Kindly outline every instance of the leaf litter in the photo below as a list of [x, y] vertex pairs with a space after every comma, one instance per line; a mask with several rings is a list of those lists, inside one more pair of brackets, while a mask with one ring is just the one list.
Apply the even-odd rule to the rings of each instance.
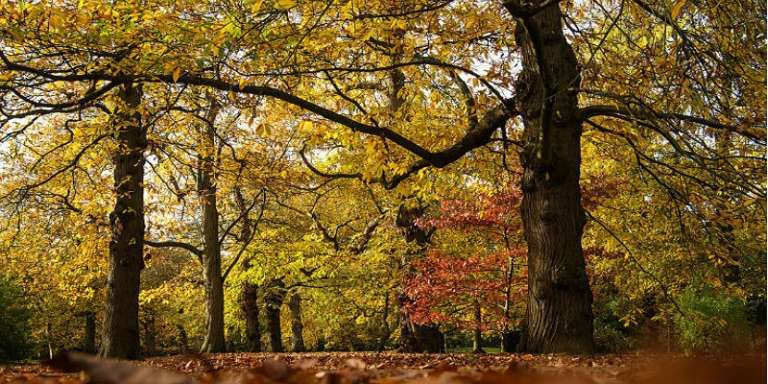
[[134, 362], [102, 359], [75, 352], [66, 352], [43, 364], [28, 364], [0, 366], [0, 383], [61, 384], [293, 384], [304, 383], [331, 384], [472, 384], [477, 383], [562, 384], [741, 384], [766, 383], [766, 354], [739, 354], [693, 358], [670, 354], [638, 353], [634, 354], [582, 356], [514, 354], [492, 355], [450, 354], [417, 354], [350, 352], [298, 353], [234, 353], [156, 357]]

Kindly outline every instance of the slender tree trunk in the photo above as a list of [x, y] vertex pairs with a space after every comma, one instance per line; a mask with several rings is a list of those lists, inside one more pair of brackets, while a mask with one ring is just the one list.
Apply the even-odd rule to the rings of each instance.
[[281, 324], [281, 318], [280, 314], [285, 295], [285, 286], [282, 280], [274, 279], [268, 285], [264, 295], [267, 329], [269, 333], [270, 347], [270, 352], [284, 352], [282, 341]]
[[473, 353], [485, 353], [482, 347], [482, 309], [479, 302], [476, 298], [473, 305], [474, 315], [473, 345]]
[[[722, 267], [718, 268], [719, 274], [719, 278], [723, 284], [727, 286], [742, 283], [741, 259], [742, 255], [740, 249], [736, 243], [736, 238], [733, 225], [727, 222], [719, 219], [721, 213], [728, 212], [728, 205], [724, 202], [715, 200], [715, 219], [713, 220], [716, 230], [716, 237], [721, 245], [725, 248], [723, 253], [717, 255], [725, 262]], [[730, 131], [718, 131], [715, 135], [715, 146], [718, 158], [717, 162], [719, 167], [726, 170], [729, 166], [727, 163], [732, 148], [732, 140]], [[726, 106], [726, 110], [730, 110], [730, 106]], [[719, 182], [715, 179], [714, 183]]]
[[204, 248], [203, 253], [203, 262], [205, 271], [206, 287], [206, 335], [201, 352], [216, 353], [225, 351], [224, 316], [224, 296], [221, 260], [221, 250], [219, 240], [219, 214], [217, 206], [217, 191], [214, 160], [215, 144], [215, 119], [218, 113], [219, 106], [213, 98], [209, 98], [211, 103], [203, 136], [205, 141], [199, 159], [200, 164], [198, 186], [202, 202]]
[[96, 314], [92, 311], [85, 311], [84, 316], [85, 330], [83, 344], [83, 352], [87, 353], [92, 354], [96, 353]]
[[301, 297], [299, 293], [295, 291], [290, 296], [288, 303], [291, 315], [291, 352], [303, 352], [306, 350], [303, 337], [303, 326], [301, 314]]
[[416, 337], [415, 326], [411, 321], [410, 317], [407, 311], [407, 306], [410, 299], [403, 293], [398, 294], [399, 318], [400, 337], [399, 342], [399, 351], [405, 353], [419, 353], [423, 351]]
[[388, 320], [389, 315], [390, 299], [390, 295], [389, 290], [385, 290], [384, 303], [380, 328], [380, 335], [379, 340], [377, 346], [377, 352], [382, 352], [385, 348], [386, 344], [390, 337], [391, 333]]
[[119, 93], [124, 105], [118, 115], [117, 123], [117, 152], [113, 158], [114, 166], [114, 184], [116, 199], [110, 218], [112, 237], [109, 247], [110, 256], [103, 343], [101, 354], [106, 357], [135, 359], [140, 357], [139, 324], [138, 320], [139, 308], [140, 273], [144, 266], [143, 260], [144, 218], [143, 184], [145, 159], [143, 153], [147, 145], [146, 131], [141, 124], [141, 115], [135, 110], [140, 104], [142, 93], [139, 87], [129, 84], [121, 87]]
[[507, 259], [507, 265], [505, 273], [505, 295], [504, 304], [503, 323], [501, 335], [501, 353], [510, 353], [515, 351], [516, 347], [513, 342], [513, 333], [510, 329], [511, 317], [510, 315], [511, 311], [511, 298], [512, 280], [514, 273], [514, 265], [511, 255]]
[[178, 340], [178, 354], [185, 354], [189, 352], [188, 343], [188, 339], [186, 331], [181, 324], [177, 324]]
[[143, 346], [144, 356], [153, 356], [157, 354], [156, 345], [156, 325], [154, 313], [147, 311], [142, 322], [142, 325], [144, 329], [144, 344]]
[[521, 162], [524, 168], [522, 183], [523, 198], [521, 210], [528, 250], [529, 296], [525, 332], [520, 344], [523, 350], [534, 352], [560, 352], [589, 353], [593, 351], [592, 296], [588, 283], [581, 243], [585, 217], [581, 202], [579, 183], [581, 158], [580, 151], [581, 122], [578, 117], [577, 91], [580, 81], [577, 59], [563, 33], [561, 21], [562, 15], [557, 2], [520, 21], [516, 38], [522, 49], [523, 68], [518, 85], [519, 105], [524, 121], [524, 148], [521, 154]]
[[46, 337], [46, 341], [48, 353], [48, 359], [53, 359], [53, 354], [52, 336], [52, 325], [50, 321], [49, 320], [46, 324], [46, 331], [45, 333]]
[[261, 352], [262, 348], [261, 343], [261, 337], [259, 319], [259, 310], [257, 297], [259, 286], [247, 282], [243, 284], [243, 288], [241, 296], [241, 309], [245, 317], [246, 329], [246, 337], [247, 341], [246, 348], [248, 352]]

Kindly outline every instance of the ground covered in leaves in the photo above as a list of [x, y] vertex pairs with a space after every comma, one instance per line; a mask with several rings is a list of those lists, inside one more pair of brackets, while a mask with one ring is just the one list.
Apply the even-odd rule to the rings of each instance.
[[734, 354], [726, 356], [691, 359], [676, 355], [651, 353], [582, 357], [554, 355], [507, 354], [503, 355], [361, 353], [235, 353], [204, 355], [182, 355], [152, 358], [137, 362], [106, 361], [75, 353], [65, 354], [46, 364], [24, 364], [0, 366], [0, 383], [50, 383], [73, 384], [85, 383], [104, 384], [210, 384], [311, 383], [375, 383], [388, 384], [411, 383], [457, 384], [472, 383], [579, 383], [589, 384], [702, 383], [766, 383], [766, 356], [762, 354]]

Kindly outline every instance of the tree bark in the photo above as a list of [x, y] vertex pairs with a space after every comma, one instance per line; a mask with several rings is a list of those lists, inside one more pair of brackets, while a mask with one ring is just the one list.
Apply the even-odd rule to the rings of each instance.
[[520, 331], [505, 330], [501, 334], [501, 353], [512, 353], [516, 352], [521, 339]]
[[144, 341], [143, 346], [144, 356], [153, 356], [157, 354], [156, 345], [156, 328], [155, 317], [152, 312], [146, 312], [143, 320], [142, 324], [144, 331]]
[[306, 350], [303, 337], [303, 324], [301, 314], [301, 295], [297, 292], [293, 292], [290, 297], [288, 303], [291, 315], [291, 352], [303, 352]]
[[204, 248], [202, 257], [205, 271], [206, 287], [206, 335], [201, 352], [216, 353], [225, 351], [224, 314], [224, 296], [221, 260], [221, 249], [219, 241], [219, 214], [217, 206], [217, 191], [214, 158], [216, 133], [214, 122], [219, 108], [214, 98], [209, 98], [211, 102], [203, 135], [204, 139], [203, 147], [199, 156], [199, 170], [198, 189], [202, 204]]
[[247, 341], [246, 346], [247, 351], [252, 352], [261, 352], [262, 348], [261, 343], [261, 337], [259, 319], [259, 310], [257, 297], [259, 287], [258, 285], [245, 282], [243, 286], [241, 297], [241, 309], [245, 317], [246, 329], [246, 337]]
[[[529, 295], [525, 329], [521, 344], [523, 350], [534, 352], [558, 352], [589, 353], [593, 351], [592, 296], [588, 283], [581, 243], [585, 217], [581, 202], [579, 183], [581, 155], [580, 140], [582, 129], [578, 114], [577, 90], [581, 81], [577, 59], [563, 33], [561, 21], [562, 15], [558, 2], [520, 20], [516, 37], [521, 48], [523, 69], [518, 85], [518, 107], [524, 119], [524, 147], [520, 158], [524, 169], [522, 181], [523, 197], [521, 211], [528, 250]], [[516, 11], [512, 2], [504, 3], [513, 15]]]
[[473, 344], [473, 353], [485, 353], [482, 347], [482, 309], [480, 304], [478, 300], [476, 299], [473, 304], [474, 316]]
[[270, 343], [270, 352], [284, 352], [282, 341], [281, 326], [281, 318], [280, 313], [285, 295], [285, 285], [282, 280], [274, 279], [267, 286], [264, 296], [267, 327]]
[[113, 158], [114, 170], [115, 205], [110, 216], [110, 224], [112, 231], [112, 237], [109, 247], [110, 256], [104, 331], [101, 355], [105, 357], [135, 359], [140, 358], [139, 323], [139, 305], [140, 273], [144, 266], [142, 254], [145, 225], [144, 218], [143, 184], [145, 159], [143, 153], [147, 145], [146, 131], [141, 124], [141, 115], [135, 110], [140, 104], [142, 93], [141, 88], [130, 83], [120, 88], [119, 95], [124, 104], [117, 116], [117, 151]]
[[514, 352], [516, 348], [512, 340], [512, 333], [509, 328], [511, 322], [511, 318], [510, 314], [511, 310], [511, 298], [512, 280], [514, 272], [514, 265], [511, 255], [507, 259], [507, 264], [505, 272], [505, 294], [504, 305], [503, 322], [501, 336], [501, 353], [507, 353]]
[[181, 324], [177, 324], [178, 338], [178, 354], [185, 354], [189, 352], [188, 345], [188, 339], [186, 331]]
[[96, 353], [96, 314], [91, 311], [87, 311], [84, 313], [85, 329], [83, 344], [83, 352], [87, 353], [92, 354]]
[[384, 297], [384, 304], [382, 314], [380, 329], [380, 334], [377, 346], [377, 352], [382, 352], [385, 348], [386, 344], [390, 337], [391, 333], [388, 319], [390, 310], [390, 294], [388, 289], [386, 289]]

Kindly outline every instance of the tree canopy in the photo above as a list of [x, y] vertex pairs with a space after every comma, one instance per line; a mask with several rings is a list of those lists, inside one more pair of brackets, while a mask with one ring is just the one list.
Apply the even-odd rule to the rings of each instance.
[[477, 346], [497, 338], [507, 351], [584, 353], [656, 342], [696, 351], [746, 342], [749, 331], [764, 321], [766, 260], [766, 34], [764, 2], [661, 0], [520, 1], [516, 0], [240, 0], [0, 1], [0, 256], [9, 288], [0, 285], [0, 298], [24, 291], [30, 312], [28, 337], [43, 354], [58, 348], [98, 348], [104, 356], [133, 358], [167, 351], [284, 350], [284, 340], [294, 349], [438, 351], [467, 342], [471, 330]]

